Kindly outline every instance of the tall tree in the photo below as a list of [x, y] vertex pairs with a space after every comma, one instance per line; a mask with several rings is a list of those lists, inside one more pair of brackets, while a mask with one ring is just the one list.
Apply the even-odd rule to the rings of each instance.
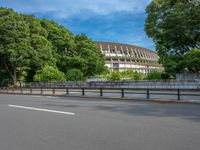
[[75, 40], [76, 46], [77, 44], [76, 50], [78, 57], [82, 58], [83, 59], [83, 63], [85, 63], [86, 68], [85, 68], [82, 70], [86, 76], [92, 76], [96, 74], [99, 74], [105, 70], [105, 59], [99, 48], [97, 48], [95, 43], [91, 40], [84, 34], [80, 34], [80, 35], [75, 36]]
[[57, 60], [57, 65], [59, 69], [60, 70], [65, 72], [65, 66], [66, 56], [73, 56], [70, 52], [74, 54], [75, 52], [75, 48], [74, 37], [72, 33], [68, 30], [62, 26], [53, 21], [49, 21], [45, 19], [41, 19], [40, 22], [42, 26], [47, 32], [47, 38], [50, 42], [51, 41], [53, 48], [53, 54], [54, 56]]
[[7, 74], [11, 77], [14, 85], [19, 78], [19, 74], [24, 77], [19, 79], [25, 79], [25, 75], [27, 81], [33, 81], [33, 78], [37, 71], [42, 69], [45, 66], [51, 66], [54, 68], [58, 68], [58, 70], [66, 73], [70, 70], [75, 68], [79, 70], [84, 73], [84, 76], [89, 76], [101, 73], [104, 69], [105, 60], [101, 53], [100, 49], [96, 48], [96, 44], [85, 35], [79, 35], [75, 36], [67, 29], [60, 25], [55, 22], [42, 19], [38, 19], [31, 15], [19, 14], [15, 12], [11, 9], [5, 8], [0, 8], [0, 60], [1, 58], [0, 70], [3, 74]]
[[29, 26], [30, 34], [30, 44], [32, 48], [32, 51], [30, 51], [31, 57], [31, 61], [29, 67], [31, 68], [28, 72], [27, 80], [29, 81], [33, 81], [33, 77], [37, 70], [39, 70], [46, 65], [55, 66], [56, 64], [56, 58], [54, 58], [53, 53], [53, 47], [52, 42], [48, 40], [48, 31], [44, 28], [42, 27], [41, 23], [38, 19], [33, 16], [28, 15], [24, 15], [26, 21]]
[[1, 21], [0, 28], [0, 56], [2, 65], [3, 65], [12, 78], [14, 84], [16, 84], [17, 78], [17, 74], [18, 70], [21, 70], [26, 67], [30, 62], [30, 55], [29, 51], [31, 48], [29, 42], [29, 34], [30, 34], [28, 26], [25, 22], [22, 16], [13, 12], [11, 9], [4, 9], [0, 8], [0, 23]]
[[[146, 9], [147, 17], [145, 25], [145, 30], [148, 36], [152, 38], [156, 45], [156, 49], [160, 58], [161, 63], [163, 63], [165, 68], [168, 69], [169, 64], [166, 63], [172, 58], [176, 57], [180, 57], [188, 51], [195, 48], [200, 48], [200, 1], [198, 0], [153, 0]], [[177, 72], [174, 69], [173, 72]]]
[[52, 46], [51, 42], [47, 40], [46, 35], [47, 37], [47, 31], [41, 27], [40, 22], [33, 16], [24, 15], [15, 13], [12, 9], [0, 8], [0, 23], [1, 21], [0, 28], [0, 54], [1, 62], [5, 70], [9, 73], [12, 78], [13, 83], [16, 84], [18, 78], [21, 73], [25, 71], [28, 72], [28, 78], [32, 78], [36, 71], [46, 64], [53, 64], [54, 60], [51, 50], [52, 50]]

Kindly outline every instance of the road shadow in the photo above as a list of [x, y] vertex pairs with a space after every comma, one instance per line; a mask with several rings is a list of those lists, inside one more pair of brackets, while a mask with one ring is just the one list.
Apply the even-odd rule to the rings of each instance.
[[[161, 103], [153, 102], [139, 102], [131, 101], [119, 102], [110, 100], [100, 99], [87, 99], [77, 98], [70, 98], [70, 100], [73, 100], [77, 102], [75, 103], [77, 104], [71, 104], [66, 101], [68, 103], [60, 103], [60, 105], [57, 101], [56, 103], [44, 104], [43, 105], [52, 107], [69, 108], [82, 108], [87, 109], [93, 111], [104, 111], [118, 113], [125, 113], [129, 115], [147, 116], [162, 117], [177, 117], [194, 121], [200, 121], [200, 105], [196, 104], [187, 104], [160, 102]], [[80, 104], [76, 101], [80, 101], [85, 102], [83, 101], [87, 102], [84, 104]], [[89, 103], [92, 102], [98, 101], [98, 103]]]
[[200, 105], [184, 104], [168, 104], [170, 103], [163, 104], [147, 103], [143, 105], [128, 105], [118, 106], [120, 105], [114, 106], [96, 106], [95, 108], [96, 110], [100, 110], [112, 112], [119, 112], [128, 114], [133, 115], [146, 116], [165, 117], [177, 117], [185, 119], [187, 119], [200, 122]]

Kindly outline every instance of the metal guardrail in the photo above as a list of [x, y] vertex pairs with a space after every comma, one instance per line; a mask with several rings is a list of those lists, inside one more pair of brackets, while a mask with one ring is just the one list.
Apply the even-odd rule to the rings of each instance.
[[[177, 101], [178, 100], [181, 100], [181, 97], [184, 96], [199, 96], [200, 99], [200, 89], [167, 89], [169, 88], [163, 89], [156, 89], [150, 88], [152, 89], [146, 88], [103, 88], [75, 87], [42, 87], [44, 86], [38, 87], [32, 87], [30, 86], [29, 88], [25, 87], [27, 88], [22, 87], [18, 89], [10, 88], [0, 88], [0, 93], [3, 94], [19, 94], [36, 95], [57, 95], [56, 91], [57, 93], [59, 90], [66, 91], [61, 95], [69, 95], [74, 92], [77, 92], [81, 95], [79, 96], [83, 96], [88, 95], [85, 93], [99, 93], [97, 94], [101, 97], [105, 95], [104, 94], [108, 93], [112, 94], [116, 94], [116, 93], [120, 94], [120, 97], [123, 98], [127, 96], [128, 94], [132, 94], [136, 95], [137, 94], [141, 94], [146, 95], [145, 98], [147, 99], [151, 99], [151, 96], [156, 95], [176, 96]], [[48, 91], [50, 93], [44, 94], [44, 93], [44, 91]], [[38, 91], [35, 93], [33, 93], [33, 91]]]

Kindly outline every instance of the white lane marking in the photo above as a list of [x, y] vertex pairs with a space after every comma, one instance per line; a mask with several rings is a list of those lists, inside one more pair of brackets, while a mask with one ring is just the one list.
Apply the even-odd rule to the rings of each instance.
[[43, 96], [33, 96], [31, 97], [37, 98], [41, 98]]
[[60, 111], [52, 110], [38, 108], [30, 107], [15, 105], [8, 105], [9, 107], [18, 108], [26, 109], [33, 110], [41, 111], [50, 112], [58, 113], [63, 114], [71, 115], [75, 115], [75, 113], [69, 112]]
[[51, 96], [47, 96], [47, 98], [54, 99], [59, 98], [61, 97]]

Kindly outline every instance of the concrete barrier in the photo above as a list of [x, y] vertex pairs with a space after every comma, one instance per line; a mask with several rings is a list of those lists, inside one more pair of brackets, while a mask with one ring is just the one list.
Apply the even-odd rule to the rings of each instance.
[[139, 81], [110, 81], [92, 82], [73, 82], [55, 83], [39, 83], [35, 82], [24, 84], [24, 87], [41, 88], [39, 87], [50, 88], [93, 88], [119, 88], [134, 89], [132, 88], [139, 89], [200, 89], [200, 80], [158, 80], [152, 81], [146, 80], [143, 80]]

